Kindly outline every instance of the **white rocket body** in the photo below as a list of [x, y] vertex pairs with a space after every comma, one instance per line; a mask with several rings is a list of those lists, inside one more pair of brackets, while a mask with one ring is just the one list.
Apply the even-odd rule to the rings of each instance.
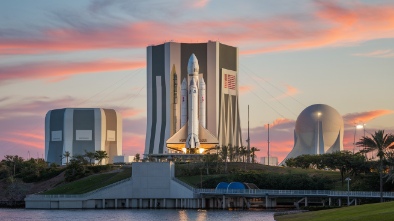
[[194, 80], [194, 78], [192, 78], [190, 82], [189, 89], [189, 97], [188, 101], [189, 105], [189, 109], [188, 132], [188, 137], [186, 141], [186, 147], [189, 148], [198, 148], [200, 145], [198, 137], [199, 122], [198, 119], [198, 89]]
[[202, 127], [206, 128], [206, 86], [203, 78], [201, 78], [199, 85], [199, 121]]
[[[186, 148], [181, 150], [185, 153], [203, 153], [206, 147], [211, 148], [219, 143], [217, 137], [208, 130], [206, 128], [206, 85], [203, 77], [199, 78], [199, 65], [196, 57], [193, 53], [189, 59], [187, 68], [188, 74], [187, 78], [183, 79], [181, 86], [181, 128], [171, 137], [167, 141], [167, 145], [172, 145], [173, 148], [179, 151], [182, 144], [185, 144]], [[199, 142], [201, 138], [202, 144]]]
[[188, 91], [189, 91], [188, 96], [188, 136], [186, 140], [186, 148], [199, 148], [200, 146], [199, 138], [198, 137], [199, 133], [198, 106], [199, 102], [198, 89], [197, 85], [199, 68], [198, 61], [195, 55], [193, 53], [189, 59], [188, 66], [188, 74], [191, 78]]
[[187, 114], [188, 101], [187, 103], [188, 97], [188, 92], [186, 79], [183, 79], [181, 86], [181, 123], [180, 127], [182, 128], [186, 123], [188, 118]]

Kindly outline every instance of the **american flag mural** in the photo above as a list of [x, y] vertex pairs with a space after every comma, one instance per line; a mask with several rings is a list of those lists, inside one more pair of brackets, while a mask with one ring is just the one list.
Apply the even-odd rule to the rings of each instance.
[[226, 88], [234, 90], [236, 89], [236, 79], [235, 81], [236, 77], [233, 75], [225, 74], [224, 77], [224, 88]]

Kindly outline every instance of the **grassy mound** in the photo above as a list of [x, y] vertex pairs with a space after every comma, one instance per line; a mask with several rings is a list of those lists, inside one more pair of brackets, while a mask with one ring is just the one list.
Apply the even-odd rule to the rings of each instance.
[[131, 178], [131, 173], [132, 167], [123, 167], [120, 172], [113, 172], [94, 175], [85, 178], [69, 183], [64, 184], [43, 193], [44, 194], [81, 194], [89, 192], [103, 187], [119, 181], [124, 179]]

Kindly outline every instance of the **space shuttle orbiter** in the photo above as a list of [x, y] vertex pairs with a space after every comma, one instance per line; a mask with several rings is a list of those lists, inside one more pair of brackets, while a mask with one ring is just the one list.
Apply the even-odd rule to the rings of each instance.
[[[218, 140], [210, 131], [206, 129], [206, 85], [203, 77], [199, 78], [199, 65], [196, 57], [193, 53], [189, 59], [187, 68], [189, 80], [183, 79], [181, 86], [181, 129], [178, 131], [171, 137], [167, 141], [167, 148], [178, 150], [182, 150], [188, 153], [201, 153], [205, 150], [214, 148], [218, 144]], [[188, 80], [190, 84], [186, 84]]]

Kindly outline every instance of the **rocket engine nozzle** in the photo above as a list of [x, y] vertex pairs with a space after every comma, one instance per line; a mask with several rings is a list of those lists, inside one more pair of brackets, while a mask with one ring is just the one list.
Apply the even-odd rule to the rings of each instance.
[[199, 140], [198, 135], [194, 134], [189, 134], [186, 140], [186, 148], [189, 149], [198, 148], [200, 147], [200, 143]]

